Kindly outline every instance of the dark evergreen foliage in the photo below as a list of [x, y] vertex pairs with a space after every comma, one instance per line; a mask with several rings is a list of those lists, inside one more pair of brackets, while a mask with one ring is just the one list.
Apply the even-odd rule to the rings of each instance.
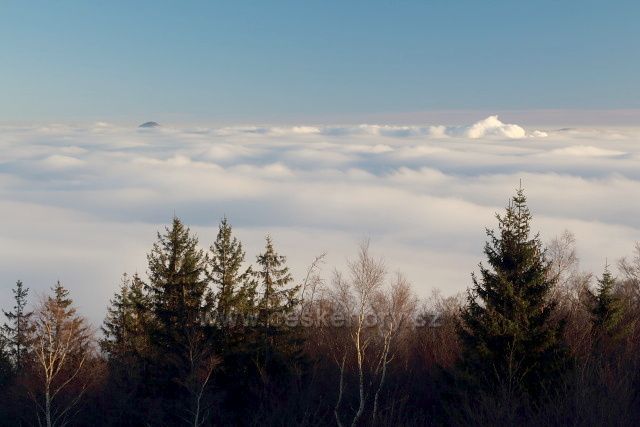
[[216, 352], [222, 360], [222, 367], [217, 374], [214, 382], [219, 390], [224, 390], [222, 400], [226, 412], [240, 412], [246, 408], [251, 398], [249, 391], [258, 374], [253, 363], [254, 351], [248, 338], [252, 331], [251, 326], [255, 318], [256, 281], [251, 266], [245, 266], [245, 254], [242, 245], [232, 232], [232, 227], [224, 217], [220, 224], [214, 244], [210, 247], [209, 260], [210, 300], [211, 318], [215, 325], [215, 344]]
[[276, 354], [289, 355], [295, 353], [295, 348], [291, 347], [292, 343], [287, 333], [291, 331], [287, 322], [290, 321], [298, 302], [297, 297], [299, 286], [292, 286], [293, 279], [286, 264], [286, 258], [275, 251], [271, 237], [267, 236], [264, 252], [257, 257], [258, 269], [256, 273], [260, 283], [260, 294], [258, 304], [257, 330], [262, 342], [259, 355], [267, 365]]
[[[411, 293], [393, 294], [393, 287], [380, 289], [367, 300], [367, 313], [385, 314], [383, 319], [367, 324], [361, 335], [353, 335], [354, 296], [338, 273], [331, 289], [311, 270], [300, 286], [295, 285], [284, 256], [279, 254], [269, 236], [253, 267], [245, 263], [246, 254], [226, 218], [221, 221], [215, 241], [205, 254], [195, 236], [177, 217], [158, 237], [148, 256], [146, 279], [125, 274], [109, 305], [99, 338], [100, 356], [94, 353], [92, 330], [76, 311], [69, 292], [59, 281], [32, 314], [27, 303], [28, 291], [19, 281], [12, 293], [16, 302], [0, 332], [0, 426], [46, 424], [47, 386], [55, 425], [106, 426], [332, 425], [347, 420], [344, 415], [364, 401], [363, 412], [354, 425], [632, 425], [640, 417], [639, 330], [634, 320], [640, 313], [635, 298], [639, 281], [627, 280], [622, 287], [606, 267], [594, 293], [589, 290], [589, 275], [580, 276], [573, 295], [557, 285], [539, 235], [531, 233], [531, 215], [521, 188], [498, 219], [498, 230], [487, 230], [486, 264], [482, 264], [464, 303], [459, 297], [436, 298], [435, 311], [416, 309]], [[407, 316], [392, 336], [384, 334], [400, 315]], [[68, 354], [48, 367], [43, 363], [54, 352]], [[312, 297], [303, 299], [302, 285]], [[341, 315], [337, 324], [331, 322], [333, 314]], [[343, 384], [363, 384], [361, 390]]]
[[154, 321], [149, 330], [151, 347], [150, 361], [151, 365], [147, 387], [151, 390], [150, 395], [157, 394], [163, 400], [162, 411], [167, 411], [170, 419], [181, 420], [189, 410], [188, 391], [184, 390], [186, 382], [199, 368], [198, 364], [204, 353], [212, 353], [213, 347], [210, 341], [211, 327], [208, 318], [206, 265], [207, 259], [203, 251], [198, 248], [198, 240], [178, 218], [174, 218], [171, 227], [166, 228], [164, 234], [158, 233], [158, 239], [148, 256], [148, 272], [149, 280], [147, 287]]
[[233, 334], [238, 332], [253, 313], [256, 285], [251, 267], [244, 268], [245, 253], [240, 242], [232, 234], [232, 228], [225, 217], [220, 224], [216, 240], [210, 249], [209, 268], [209, 277], [212, 290], [212, 318], [221, 332], [223, 342], [222, 347], [226, 346], [226, 342]]
[[548, 299], [554, 284], [548, 273], [549, 265], [546, 259], [543, 247], [538, 235], [531, 235], [530, 225], [531, 217], [523, 190], [519, 189], [508, 206], [504, 215], [497, 215], [498, 231], [487, 230], [488, 240], [484, 250], [489, 266], [480, 265], [480, 277], [473, 276], [473, 287], [468, 291], [467, 306], [462, 314], [462, 322], [459, 331], [463, 346], [461, 370], [463, 376], [471, 386], [471, 390], [498, 390], [510, 397], [528, 396], [534, 398], [544, 395], [551, 396], [563, 370], [568, 367], [568, 358], [562, 343], [562, 324], [551, 319], [556, 303]]
[[631, 333], [631, 328], [632, 324], [624, 324], [625, 308], [624, 303], [619, 296], [615, 294], [616, 281], [609, 269], [608, 265], [606, 265], [601, 278], [598, 281], [596, 292], [591, 294], [591, 298], [593, 302], [591, 310], [593, 329], [596, 341], [596, 345], [603, 345], [605, 340], [610, 345], [623, 339]]
[[107, 357], [108, 381], [107, 386], [113, 397], [108, 403], [114, 424], [119, 425], [139, 425], [143, 423], [145, 412], [140, 410], [146, 395], [145, 383], [151, 356], [149, 332], [153, 323], [150, 301], [144, 289], [144, 284], [137, 274], [131, 277], [125, 274], [122, 279], [120, 289], [111, 300], [102, 329], [103, 336], [99, 343], [103, 354]]
[[178, 348], [185, 349], [184, 341], [189, 331], [200, 328], [205, 319], [206, 313], [204, 304], [207, 285], [205, 271], [205, 264], [206, 260], [202, 250], [198, 248], [198, 241], [182, 223], [178, 218], [173, 218], [172, 227], [166, 229], [165, 235], [158, 234], [158, 241], [154, 244], [151, 252], [148, 256], [149, 270], [149, 279], [148, 288], [152, 304], [152, 308], [158, 322], [157, 340], [163, 352], [172, 352]]
[[17, 281], [15, 288], [12, 290], [15, 302], [13, 309], [11, 312], [2, 311], [9, 322], [3, 325], [1, 333], [5, 342], [5, 350], [14, 372], [18, 373], [28, 364], [31, 356], [30, 352], [33, 338], [33, 326], [31, 319], [33, 312], [27, 311], [28, 295], [28, 290], [21, 281]]

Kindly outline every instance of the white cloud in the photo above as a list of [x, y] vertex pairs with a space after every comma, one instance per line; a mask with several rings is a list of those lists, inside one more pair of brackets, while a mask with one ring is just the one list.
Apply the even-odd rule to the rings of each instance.
[[[274, 127], [262, 126], [251, 126], [223, 128], [212, 130], [216, 135], [223, 136], [238, 134], [270, 136], [307, 136], [322, 135], [330, 137], [361, 136], [382, 136], [390, 138], [433, 138], [462, 137], [472, 139], [478, 139], [488, 137], [494, 137], [512, 139], [524, 138], [528, 136], [540, 138], [548, 136], [545, 131], [534, 130], [528, 135], [520, 125], [502, 123], [497, 116], [490, 116], [471, 125], [465, 126], [452, 126], [434, 125], [424, 126], [363, 124], [347, 126], [293, 126], [289, 127], [279, 126]], [[210, 133], [201, 129], [200, 132]]]
[[466, 131], [466, 136], [472, 139], [477, 139], [492, 136], [496, 136], [517, 139], [524, 138], [526, 135], [525, 130], [520, 126], [513, 124], [505, 124], [499, 120], [498, 116], [496, 115], [477, 122], [471, 126]]
[[587, 157], [618, 156], [626, 154], [622, 151], [606, 149], [592, 146], [578, 145], [575, 146], [571, 146], [554, 150], [552, 150], [552, 153], [562, 155], [572, 156]]
[[174, 212], [194, 226], [204, 247], [214, 239], [217, 221], [227, 214], [247, 247], [251, 261], [259, 250], [264, 234], [271, 231], [281, 252], [289, 256], [294, 271], [299, 273], [315, 254], [327, 250], [331, 264], [340, 265], [361, 237], [371, 236], [374, 250], [384, 254], [390, 267], [405, 270], [420, 294], [426, 295], [436, 286], [448, 293], [460, 291], [469, 285], [469, 274], [481, 259], [485, 226], [495, 226], [494, 212], [502, 208], [522, 178], [535, 216], [535, 228], [541, 230], [545, 239], [567, 227], [576, 233], [586, 268], [598, 269], [603, 258], [615, 259], [626, 254], [640, 237], [640, 199], [628, 196], [640, 192], [640, 130], [633, 128], [556, 129], [532, 130], [491, 117], [466, 126], [425, 125], [283, 126], [208, 127], [185, 128], [166, 126], [148, 131], [102, 123], [86, 126], [0, 127], [0, 208], [6, 225], [0, 233], [0, 306], [8, 306], [9, 288], [18, 277], [40, 293], [58, 279], [66, 281], [94, 321], [98, 321], [122, 271], [145, 271], [145, 252]]
[[543, 131], [535, 130], [530, 135], [530, 137], [539, 138], [544, 138], [548, 136], [548, 133]]
[[45, 168], [60, 169], [76, 168], [84, 164], [82, 160], [75, 157], [64, 155], [55, 154], [43, 159], [41, 163]]

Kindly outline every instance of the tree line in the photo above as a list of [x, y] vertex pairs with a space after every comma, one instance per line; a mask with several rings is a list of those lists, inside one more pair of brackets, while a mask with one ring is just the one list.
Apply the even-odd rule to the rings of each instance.
[[483, 262], [465, 294], [445, 297], [437, 292], [427, 299], [418, 299], [402, 273], [392, 273], [383, 260], [373, 255], [367, 242], [363, 242], [345, 272], [335, 271], [327, 281], [323, 277], [324, 254], [312, 261], [302, 279], [295, 281], [272, 239], [267, 236], [264, 249], [251, 264], [226, 218], [221, 221], [215, 242], [205, 251], [189, 228], [177, 217], [158, 236], [147, 256], [147, 275], [125, 275], [110, 302], [103, 324], [97, 330], [79, 313], [68, 290], [58, 281], [40, 301], [29, 302], [29, 289], [19, 280], [13, 289], [14, 306], [2, 312], [6, 318], [0, 334], [0, 425], [82, 426], [251, 425], [359, 426], [370, 425], [636, 425], [640, 417], [640, 279], [640, 244], [633, 257], [618, 260], [618, 277], [607, 263], [597, 277], [580, 270], [573, 236], [568, 231], [545, 245], [530, 228], [532, 219], [523, 190], [519, 189], [497, 220], [497, 228], [488, 230]]

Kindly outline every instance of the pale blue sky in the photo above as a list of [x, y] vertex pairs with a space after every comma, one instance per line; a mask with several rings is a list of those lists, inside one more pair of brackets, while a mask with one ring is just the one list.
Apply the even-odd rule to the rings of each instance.
[[632, 1], [483, 1], [479, 0], [457, 1], [327, 1], [56, 1], [0, 1], [0, 122], [15, 121], [87, 120], [282, 121], [321, 117], [381, 115], [433, 110], [622, 109], [640, 108], [640, 3]]

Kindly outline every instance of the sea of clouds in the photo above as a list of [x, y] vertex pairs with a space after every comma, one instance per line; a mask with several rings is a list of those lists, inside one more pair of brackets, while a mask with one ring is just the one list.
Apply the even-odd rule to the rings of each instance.
[[535, 218], [534, 227], [546, 242], [567, 228], [575, 234], [583, 268], [599, 272], [607, 258], [610, 263], [631, 252], [635, 241], [640, 239], [640, 128], [618, 127], [527, 129], [492, 116], [466, 126], [394, 126], [390, 125], [304, 126], [163, 127], [147, 129], [99, 123], [88, 126], [0, 126], [0, 218], [0, 306], [9, 307], [13, 283], [20, 278], [39, 295], [59, 279], [70, 288], [83, 312], [98, 323], [123, 271], [145, 273], [146, 255], [158, 232], [176, 214], [192, 227], [205, 248], [214, 240], [220, 218], [227, 215], [252, 262], [269, 232], [280, 251], [287, 256], [297, 280], [316, 254], [327, 252], [324, 276], [329, 277], [333, 267], [344, 268], [346, 258], [353, 255], [359, 240], [370, 237], [373, 252], [383, 256], [390, 271], [403, 270], [420, 295], [426, 296], [436, 287], [448, 295], [464, 290], [470, 283], [470, 274], [481, 260], [486, 228], [496, 226], [495, 213], [501, 211], [522, 180]]

